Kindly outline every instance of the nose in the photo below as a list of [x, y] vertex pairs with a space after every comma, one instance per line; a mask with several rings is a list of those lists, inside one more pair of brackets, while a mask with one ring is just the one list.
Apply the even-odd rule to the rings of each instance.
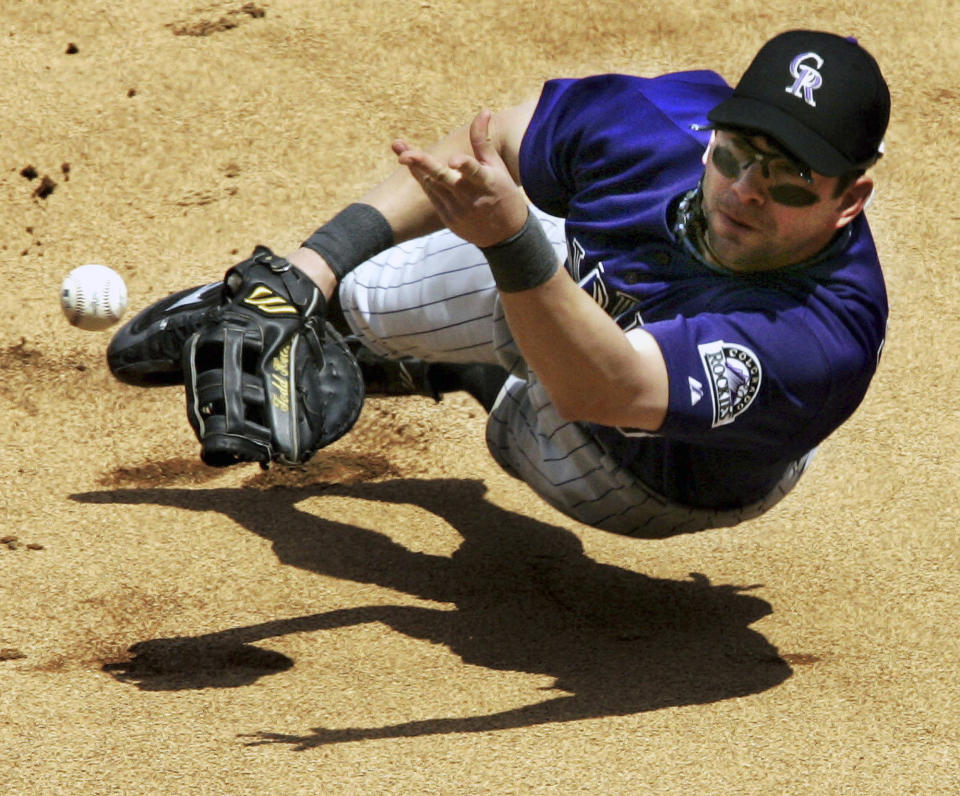
[[732, 188], [737, 194], [742, 202], [748, 202], [763, 203], [765, 196], [765, 179], [760, 162], [754, 160], [742, 168], [732, 184]]

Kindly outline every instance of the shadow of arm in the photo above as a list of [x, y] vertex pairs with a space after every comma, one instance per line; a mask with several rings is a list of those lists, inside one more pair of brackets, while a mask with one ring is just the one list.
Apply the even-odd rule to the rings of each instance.
[[377, 739], [400, 738], [506, 730], [543, 724], [578, 720], [591, 717], [594, 713], [588, 701], [575, 695], [567, 695], [503, 712], [479, 716], [432, 719], [408, 722], [377, 728], [349, 728], [335, 729], [320, 727], [314, 728], [306, 735], [283, 734], [263, 731], [238, 737], [247, 739], [245, 746], [258, 746], [272, 744], [289, 744], [296, 752], [327, 745]]

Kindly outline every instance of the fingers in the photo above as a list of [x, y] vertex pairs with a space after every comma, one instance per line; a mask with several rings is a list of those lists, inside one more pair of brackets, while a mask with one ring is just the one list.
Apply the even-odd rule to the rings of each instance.
[[[521, 227], [528, 213], [526, 202], [501, 156], [492, 129], [492, 113], [484, 109], [471, 122], [468, 141], [456, 138], [458, 151], [443, 156], [412, 147], [401, 138], [393, 142], [392, 149], [400, 166], [405, 167], [423, 190], [443, 224], [459, 236], [479, 246], [485, 246], [505, 239]], [[439, 146], [436, 152], [450, 152], [451, 146]]]
[[391, 145], [400, 165], [407, 167], [424, 189], [455, 189], [462, 181], [475, 186], [486, 186], [492, 178], [486, 167], [498, 168], [503, 165], [490, 131], [492, 115], [490, 110], [484, 109], [475, 116], [470, 125], [469, 135], [473, 156], [464, 153], [455, 155], [445, 164], [429, 153], [414, 148], [402, 139], [395, 140]]
[[391, 147], [392, 151], [399, 157], [403, 152], [409, 151], [411, 148], [409, 144], [405, 141], [401, 139], [397, 139], [392, 142]]
[[[433, 154], [413, 147], [401, 138], [392, 142], [392, 149], [397, 157], [399, 165], [405, 166], [436, 207], [440, 203], [447, 207], [462, 205], [466, 206], [489, 201], [497, 196], [503, 176], [509, 177], [504, 163], [491, 136], [491, 112], [485, 109], [476, 115], [469, 128], [469, 138], [472, 154], [465, 153], [453, 154], [445, 163]], [[514, 181], [510, 177], [507, 181], [512, 186]]]
[[449, 164], [450, 168], [458, 173], [462, 179], [479, 184], [484, 181], [483, 170], [485, 166], [476, 159], [468, 155], [459, 155], [451, 158]]
[[395, 141], [392, 149], [398, 156], [398, 163], [408, 168], [414, 178], [427, 190], [431, 190], [456, 187], [461, 178], [461, 172], [457, 169], [445, 164], [430, 154], [421, 150], [414, 149], [402, 141]]
[[459, 183], [461, 176], [459, 171], [432, 159], [427, 160], [414, 160], [406, 164], [418, 181], [423, 185], [438, 188], [453, 188]]
[[472, 149], [477, 159], [483, 163], [494, 163], [499, 160], [499, 155], [490, 133], [490, 121], [492, 117], [491, 111], [483, 108], [472, 121], [469, 132]]

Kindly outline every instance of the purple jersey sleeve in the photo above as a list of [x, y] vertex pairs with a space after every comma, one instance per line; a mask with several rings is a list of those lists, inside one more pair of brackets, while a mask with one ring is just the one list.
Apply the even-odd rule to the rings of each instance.
[[[656, 338], [666, 361], [669, 380], [669, 409], [660, 435], [691, 441], [711, 439], [715, 443], [735, 447], [766, 445], [776, 439], [787, 445], [791, 439], [804, 439], [799, 448], [809, 449], [808, 434], [823, 416], [820, 410], [837, 400], [830, 392], [839, 384], [817, 336], [795, 309], [776, 313], [748, 309], [721, 313], [706, 313], [653, 323], [644, 328]], [[785, 327], [791, 328], [789, 336], [782, 334]]]
[[641, 192], [654, 199], [658, 191], [674, 191], [676, 183], [691, 180], [699, 170], [699, 158], [709, 133], [692, 131], [692, 125], [706, 123], [706, 112], [730, 93], [729, 87], [712, 71], [693, 71], [648, 78], [609, 74], [580, 79], [557, 79], [545, 83], [537, 107], [524, 136], [520, 152], [521, 182], [532, 201], [547, 212], [566, 218], [571, 210], [592, 216], [592, 223], [600, 225], [624, 215], [625, 203], [632, 204]]
[[[885, 334], [886, 303], [875, 262], [854, 256], [855, 243], [845, 254], [823, 264], [750, 278], [732, 277], [709, 298], [701, 311], [647, 324], [644, 328], [656, 338], [667, 364], [670, 393], [668, 414], [660, 435], [736, 448], [775, 444], [800, 453], [815, 446], [852, 414], [863, 398], [876, 369]], [[870, 238], [864, 218], [855, 221], [855, 238]]]

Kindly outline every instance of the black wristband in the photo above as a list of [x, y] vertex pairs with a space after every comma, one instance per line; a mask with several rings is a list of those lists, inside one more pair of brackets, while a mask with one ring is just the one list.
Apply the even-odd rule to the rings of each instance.
[[352, 203], [313, 233], [302, 245], [321, 255], [339, 280], [367, 259], [390, 247], [394, 240], [393, 231], [385, 217], [373, 206], [361, 203]]
[[515, 234], [501, 243], [481, 249], [489, 264], [498, 289], [503, 292], [518, 292], [534, 288], [546, 282], [559, 269], [559, 260], [537, 217], [530, 211], [523, 227]]

